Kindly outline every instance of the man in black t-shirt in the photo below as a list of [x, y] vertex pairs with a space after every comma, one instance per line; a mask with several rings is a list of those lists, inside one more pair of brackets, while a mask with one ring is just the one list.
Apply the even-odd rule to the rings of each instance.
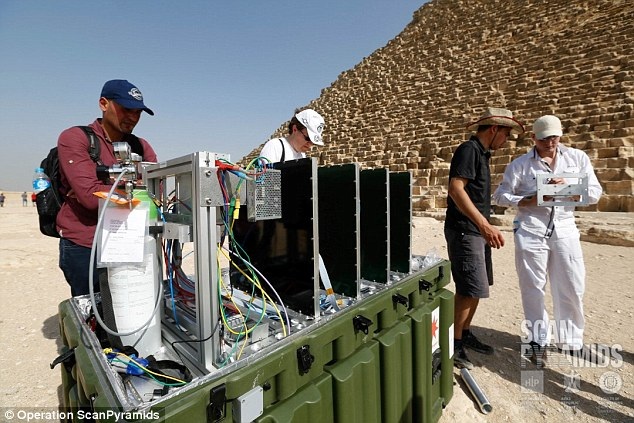
[[482, 116], [476, 121], [468, 125], [467, 129], [477, 132], [457, 148], [451, 161], [448, 192], [448, 203], [444, 228], [453, 279], [456, 285], [454, 321], [454, 363], [457, 367], [470, 369], [474, 366], [469, 360], [465, 352], [466, 347], [485, 354], [493, 354], [493, 348], [479, 341], [469, 329], [480, 299], [489, 297], [489, 287], [493, 282], [491, 259], [491, 248], [501, 248], [504, 244], [504, 239], [500, 231], [489, 223], [491, 198], [489, 161], [490, 151], [498, 149], [505, 143], [512, 132], [519, 133], [525, 132], [522, 124], [514, 119], [511, 111], [499, 108], [487, 108]]

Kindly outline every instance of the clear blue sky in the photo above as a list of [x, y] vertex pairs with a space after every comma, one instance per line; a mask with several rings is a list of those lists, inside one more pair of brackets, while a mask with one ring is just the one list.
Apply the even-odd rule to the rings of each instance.
[[146, 105], [154, 110], [155, 116], [143, 115], [134, 133], [150, 141], [162, 161], [202, 150], [229, 153], [235, 162], [263, 142], [301, 106], [320, 96], [320, 91], [333, 83], [340, 73], [351, 68], [400, 33], [411, 20], [414, 11], [422, 6], [424, 0], [325, 0], [309, 2], [265, 0], [195, 1], [139, 0], [131, 1], [1, 0], [0, 8], [0, 191], [30, 191], [33, 170], [56, 142], [60, 132], [70, 126], [88, 124], [101, 115], [97, 102], [103, 82], [110, 79], [128, 79], [142, 90]]

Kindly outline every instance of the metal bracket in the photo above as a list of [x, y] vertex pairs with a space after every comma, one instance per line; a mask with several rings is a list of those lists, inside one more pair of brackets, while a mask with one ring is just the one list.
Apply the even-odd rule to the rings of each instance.
[[210, 392], [210, 402], [207, 407], [207, 422], [210, 423], [218, 422], [224, 418], [226, 413], [226, 387], [224, 383], [211, 389]]
[[297, 349], [298, 364], [300, 375], [308, 373], [314, 361], [314, 356], [310, 354], [310, 349], [309, 345], [305, 345]]
[[356, 332], [357, 331], [361, 331], [365, 333], [367, 336], [369, 326], [373, 324], [373, 322], [369, 319], [361, 315], [356, 315], [353, 319], [353, 324]]
[[[587, 174], [560, 174], [540, 173], [536, 174], [537, 188], [537, 202], [538, 206], [584, 206], [588, 205], [588, 178]], [[550, 184], [551, 179], [565, 179], [566, 183], [562, 184]], [[579, 196], [580, 200], [575, 201], [570, 197]], [[547, 200], [543, 199], [546, 197], [550, 198]]]

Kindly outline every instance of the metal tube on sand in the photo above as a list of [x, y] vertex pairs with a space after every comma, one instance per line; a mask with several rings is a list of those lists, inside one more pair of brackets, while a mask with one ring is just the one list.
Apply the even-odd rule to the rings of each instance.
[[460, 370], [461, 376], [478, 405], [482, 413], [487, 414], [493, 409], [486, 396], [470, 373], [466, 368]]

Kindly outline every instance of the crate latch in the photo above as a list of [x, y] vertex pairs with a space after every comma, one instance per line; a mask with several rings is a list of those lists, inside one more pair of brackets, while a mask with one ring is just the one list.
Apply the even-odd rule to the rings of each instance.
[[210, 402], [207, 408], [207, 422], [210, 423], [218, 422], [225, 417], [226, 408], [226, 387], [224, 383], [211, 389], [210, 392]]
[[420, 279], [419, 282], [419, 290], [421, 291], [426, 290], [424, 291], [429, 291], [433, 285], [432, 283], [423, 279]]
[[75, 347], [67, 350], [55, 359], [50, 365], [50, 369], [54, 369], [55, 366], [60, 363], [63, 363], [67, 371], [70, 372], [75, 363]]
[[361, 315], [356, 315], [353, 319], [353, 324], [356, 332], [357, 331], [361, 331], [365, 333], [367, 336], [369, 326], [373, 324], [373, 322], [369, 319]]
[[396, 293], [392, 295], [392, 301], [396, 304], [401, 304], [405, 306], [409, 305], [408, 304], [408, 298], [398, 293]]
[[310, 369], [314, 360], [314, 356], [310, 354], [310, 349], [309, 345], [305, 345], [297, 349], [298, 366], [300, 375], [307, 373]]

